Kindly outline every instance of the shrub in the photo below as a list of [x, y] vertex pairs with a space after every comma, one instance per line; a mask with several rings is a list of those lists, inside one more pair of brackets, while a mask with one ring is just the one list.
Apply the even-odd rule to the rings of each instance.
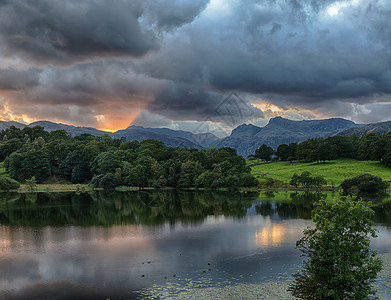
[[243, 187], [257, 187], [259, 185], [259, 181], [252, 175], [247, 173], [243, 173], [241, 177], [241, 184], [239, 184]]
[[351, 193], [355, 188], [360, 193], [380, 193], [385, 191], [389, 187], [389, 183], [383, 181], [380, 177], [369, 174], [362, 174], [357, 176], [350, 179], [347, 179], [342, 182], [340, 186], [345, 193]]
[[110, 173], [108, 173], [103, 175], [104, 174], [94, 176], [90, 183], [89, 184], [90, 187], [95, 188], [101, 188], [109, 190], [110, 189], [114, 189], [118, 184], [117, 178], [114, 174]]
[[103, 176], [100, 180], [99, 185], [101, 188], [109, 190], [110, 189], [114, 189], [117, 185], [117, 178], [114, 174], [110, 173], [108, 173], [104, 175]]
[[2, 175], [0, 175], [0, 190], [5, 191], [13, 190], [17, 190], [20, 186], [20, 183], [15, 180], [12, 179], [6, 176]]
[[326, 185], [327, 183], [323, 176], [318, 176], [312, 177], [310, 172], [306, 171], [303, 171], [301, 175], [297, 175], [296, 172], [292, 177], [290, 181], [290, 184], [295, 186], [296, 188], [299, 184], [307, 188], [310, 187], [321, 187], [322, 185]]

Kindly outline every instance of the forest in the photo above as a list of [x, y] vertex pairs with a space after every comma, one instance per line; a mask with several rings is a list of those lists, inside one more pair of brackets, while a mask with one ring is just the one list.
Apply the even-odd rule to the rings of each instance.
[[117, 186], [148, 187], [193, 188], [204, 188], [208, 189], [227, 188], [231, 190], [241, 187], [250, 187], [258, 185], [257, 179], [250, 174], [250, 168], [246, 166], [246, 160], [237, 154], [236, 150], [232, 148], [210, 149], [201, 150], [167, 147], [160, 141], [148, 139], [140, 142], [136, 141], [127, 141], [123, 138], [115, 140], [106, 134], [100, 137], [96, 137], [88, 134], [72, 137], [62, 130], [48, 132], [39, 126], [20, 129], [12, 126], [0, 132], [0, 161], [4, 161], [4, 165], [11, 178], [19, 182], [35, 179], [37, 183], [88, 183], [95, 188], [113, 188]]

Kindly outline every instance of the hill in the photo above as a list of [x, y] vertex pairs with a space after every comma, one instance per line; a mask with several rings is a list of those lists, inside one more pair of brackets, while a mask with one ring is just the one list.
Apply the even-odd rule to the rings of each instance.
[[106, 133], [109, 133], [104, 131], [103, 131], [90, 127], [81, 127], [70, 125], [69, 125], [47, 121], [38, 121], [32, 123], [28, 125], [30, 127], [39, 126], [43, 127], [46, 131], [64, 130], [69, 134], [72, 136], [77, 136], [85, 133], [90, 134], [96, 136], [101, 136]]
[[348, 135], [355, 134], [362, 135], [370, 133], [378, 133], [391, 132], [391, 121], [386, 121], [388, 122], [373, 123], [365, 125], [358, 127], [354, 127], [343, 131], [338, 134], [340, 135]]
[[147, 128], [140, 126], [131, 125], [127, 129], [118, 131], [114, 135], [123, 134], [127, 134], [130, 132], [138, 132], [141, 133], [142, 131], [145, 136], [149, 133], [153, 133], [157, 135], [160, 135], [173, 138], [178, 138], [182, 140], [187, 140], [192, 143], [203, 148], [209, 148], [214, 142], [221, 140], [212, 133], [200, 133], [196, 134], [188, 131], [179, 130], [175, 130], [167, 128]]
[[[125, 137], [128, 140], [136, 140], [141, 141], [147, 139], [153, 139], [161, 141], [167, 146], [173, 147], [194, 148], [198, 149], [202, 149], [203, 147], [196, 143], [184, 138], [176, 136], [158, 133], [158, 130], [154, 132], [153, 130], [149, 130], [145, 128], [136, 126], [131, 126], [126, 129], [117, 131], [114, 133], [110, 134], [112, 137], [117, 138]], [[159, 128], [152, 128], [155, 129], [161, 129]]]
[[14, 127], [21, 129], [25, 127], [27, 125], [18, 122], [12, 121], [0, 121], [0, 130], [3, 130], [12, 126], [16, 126]]
[[294, 173], [300, 174], [305, 171], [309, 171], [313, 176], [323, 176], [326, 180], [328, 185], [339, 185], [344, 179], [351, 178], [364, 173], [367, 173], [378, 176], [387, 181], [391, 181], [391, 168], [374, 161], [367, 161], [345, 160], [341, 159], [328, 162], [324, 164], [297, 162], [289, 163], [291, 162], [276, 162], [258, 165], [251, 167], [251, 172], [255, 177], [259, 176], [260, 180], [263, 178], [272, 178], [283, 182], [288, 183]]

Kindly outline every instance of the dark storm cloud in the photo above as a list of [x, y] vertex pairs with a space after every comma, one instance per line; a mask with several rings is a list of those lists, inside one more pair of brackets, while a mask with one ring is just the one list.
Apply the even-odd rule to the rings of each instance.
[[18, 100], [28, 103], [56, 105], [67, 104], [71, 104], [81, 106], [91, 106], [99, 104], [106, 101], [121, 102], [126, 102], [130, 105], [140, 100], [136, 97], [151, 97], [156, 90], [159, 90], [162, 83], [158, 80], [135, 74], [132, 70], [131, 64], [120, 61], [97, 61], [88, 63], [79, 64], [68, 67], [46, 67], [41, 70], [41, 76], [40, 85], [33, 89], [18, 97]]
[[43, 62], [52, 61], [66, 62], [74, 56], [114, 54], [137, 56], [143, 55], [151, 49], [157, 49], [157, 40], [151, 31], [141, 29], [138, 19], [143, 13], [137, 2], [111, 1], [57, 1], [43, 0], [31, 1], [3, 1], [0, 7], [0, 35], [4, 50], [9, 55], [17, 54]]
[[217, 122], [228, 123], [225, 125], [235, 126], [254, 118], [262, 118], [263, 115], [261, 111], [247, 103], [243, 98], [236, 94], [229, 94], [225, 95], [208, 91], [195, 85], [183, 84], [174, 84], [169, 85], [157, 95], [154, 101], [149, 104], [148, 109], [153, 112], [158, 113], [173, 120], [190, 120], [203, 121], [207, 119]]
[[[188, 83], [209, 85], [223, 93], [233, 90], [242, 91], [261, 96], [275, 103], [287, 103], [309, 107], [323, 106], [330, 101], [354, 102], [363, 104], [372, 102], [379, 95], [391, 94], [391, 51], [389, 47], [391, 20], [386, 12], [391, 10], [390, 4], [374, 1], [366, 2], [354, 1], [247, 1], [245, 6], [231, 1], [229, 13], [216, 21], [212, 18], [200, 18], [193, 23], [191, 28], [182, 28], [180, 33], [156, 55], [144, 64], [144, 72], [150, 76]], [[336, 9], [339, 13], [332, 16]]]
[[39, 77], [40, 71], [37, 69], [33, 69], [31, 68], [27, 70], [18, 70], [11, 68], [5, 69], [0, 69], [0, 91], [17, 91], [31, 88], [39, 85]]
[[40, 0], [33, 1], [13, 0], [0, 2], [0, 39], [2, 43], [1, 50], [9, 56], [18, 55], [44, 63], [49, 62], [64, 63], [89, 56], [116, 55], [139, 57], [152, 50], [157, 50], [159, 46], [159, 40], [152, 29], [155, 22], [158, 29], [171, 29], [192, 21], [202, 8], [206, 5], [205, 1], [183, 3], [179, 1], [171, 2], [167, 5], [163, 2], [131, 1], [120, 0], [116, 1], [85, 0], [79, 1], [62, 1]]
[[147, 7], [147, 13], [152, 23], [156, 24], [157, 28], [159, 29], [168, 31], [193, 21], [195, 17], [199, 15], [201, 11], [205, 8], [209, 1], [210, 0], [173, 0], [169, 1], [159, 0], [152, 1], [146, 1], [145, 3]]
[[[371, 0], [319, 1], [315, 0], [221, 1], [192, 0], [110, 1], [97, 0], [63, 1], [38, 0], [34, 1], [14, 1], [0, 0], [0, 58], [11, 60], [17, 68], [11, 69], [0, 61], [0, 91], [19, 91], [6, 99], [9, 107], [18, 106], [20, 114], [26, 104], [25, 112], [35, 104], [50, 107], [50, 111], [65, 107], [64, 116], [72, 115], [68, 106], [76, 106], [79, 110], [90, 109], [91, 113], [84, 116], [86, 120], [107, 111], [111, 105], [119, 110], [126, 106], [145, 107], [154, 115], [161, 115], [163, 119], [197, 121], [216, 116], [216, 109], [233, 90], [244, 97], [247, 114], [228, 105], [220, 116], [232, 115], [233, 119], [245, 122], [264, 117], [261, 111], [248, 103], [267, 101], [285, 110], [293, 107], [331, 115], [351, 116], [367, 112], [356, 112], [353, 104], [364, 106], [374, 103], [391, 102], [391, 2]], [[18, 69], [18, 60], [22, 66]]]

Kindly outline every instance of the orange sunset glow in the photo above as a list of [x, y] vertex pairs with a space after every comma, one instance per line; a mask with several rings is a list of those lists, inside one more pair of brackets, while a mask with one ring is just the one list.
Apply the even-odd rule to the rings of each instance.
[[260, 230], [256, 232], [255, 237], [255, 241], [256, 245], [261, 246], [276, 246], [281, 243], [284, 239], [285, 233], [285, 227], [279, 224], [277, 224], [270, 227], [264, 227]]
[[130, 110], [125, 114], [123, 114], [119, 112], [110, 113], [110, 112], [104, 115], [98, 115], [95, 117], [97, 121], [97, 129], [109, 132], [113, 132], [124, 129], [131, 125], [138, 116], [142, 110], [140, 109], [133, 109], [135, 110]]

